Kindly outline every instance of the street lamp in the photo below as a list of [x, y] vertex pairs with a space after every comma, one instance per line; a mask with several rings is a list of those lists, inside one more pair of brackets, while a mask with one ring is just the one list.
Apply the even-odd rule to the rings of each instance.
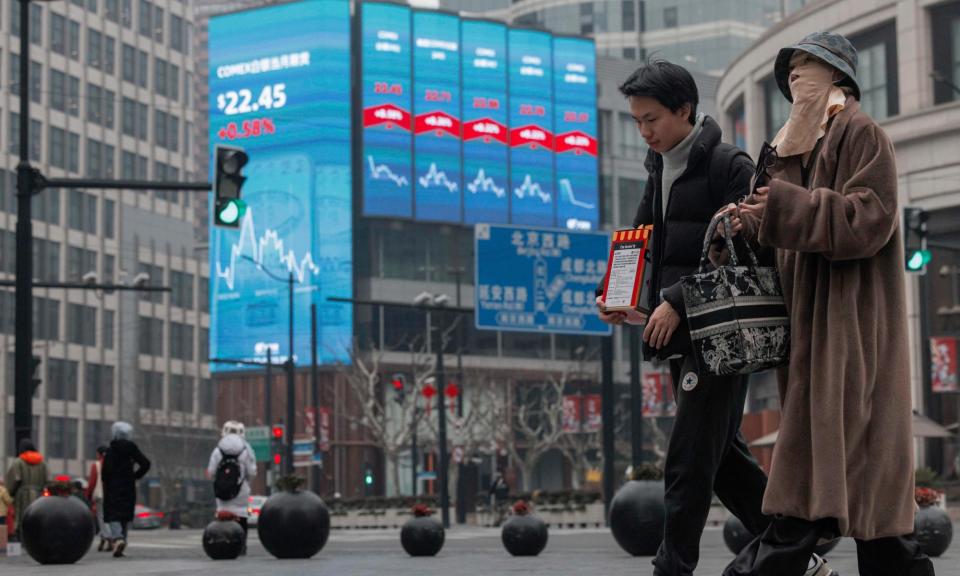
[[[443, 337], [441, 325], [439, 319], [435, 328], [431, 319], [429, 329], [433, 335], [433, 348], [436, 355], [435, 376], [437, 390], [441, 392], [437, 394], [438, 412], [438, 442], [439, 462], [438, 479], [439, 483], [441, 515], [444, 528], [450, 528], [449, 507], [448, 470], [447, 431], [445, 396], [444, 391], [446, 387], [443, 359]], [[434, 294], [427, 292], [422, 292], [414, 298], [413, 305], [431, 310], [435, 310], [445, 307], [450, 299], [444, 294]]]

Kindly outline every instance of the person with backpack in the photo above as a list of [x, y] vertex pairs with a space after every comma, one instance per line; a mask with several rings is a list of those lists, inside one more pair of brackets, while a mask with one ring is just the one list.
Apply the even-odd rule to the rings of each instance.
[[[749, 194], [754, 165], [749, 156], [735, 146], [721, 142], [721, 129], [715, 120], [697, 112], [698, 89], [690, 73], [680, 65], [654, 60], [633, 73], [619, 89], [627, 99], [637, 129], [650, 148], [645, 163], [649, 177], [633, 223], [634, 227], [653, 224], [653, 253], [650, 300], [644, 303], [651, 311], [643, 333], [645, 358], [669, 361], [678, 409], [665, 460], [665, 512], [664, 537], [654, 561], [654, 576], [692, 576], [699, 560], [699, 547], [714, 492], [753, 534], [761, 533], [771, 520], [760, 511], [767, 478], [749, 451], [739, 430], [747, 391], [747, 378], [740, 375], [717, 377], [699, 369], [693, 352], [680, 287], [680, 277], [697, 272], [709, 223], [718, 209]], [[597, 290], [601, 321], [619, 325], [625, 321], [625, 313], [604, 313], [602, 287]]]
[[[245, 539], [248, 531], [248, 503], [250, 495], [250, 480], [257, 475], [256, 457], [252, 449], [243, 436], [244, 428], [242, 424], [234, 421], [228, 421], [223, 427], [221, 439], [212, 452], [208, 463], [207, 474], [213, 481], [214, 494], [216, 499], [216, 508], [218, 515], [225, 513], [234, 516], [243, 529]], [[242, 555], [246, 550], [246, 544], [244, 544]]]

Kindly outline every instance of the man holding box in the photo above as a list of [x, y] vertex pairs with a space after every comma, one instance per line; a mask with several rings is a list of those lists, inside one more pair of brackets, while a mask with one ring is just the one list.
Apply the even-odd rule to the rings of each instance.
[[[633, 227], [653, 225], [652, 271], [649, 301], [641, 304], [651, 311], [643, 333], [645, 358], [669, 359], [678, 410], [665, 461], [665, 517], [664, 540], [653, 562], [655, 576], [691, 576], [698, 563], [700, 541], [714, 493], [755, 535], [763, 532], [770, 520], [760, 511], [767, 478], [749, 451], [739, 431], [748, 382], [745, 376], [713, 376], [699, 370], [693, 355], [679, 282], [681, 277], [697, 271], [709, 221], [720, 208], [748, 194], [754, 164], [742, 150], [721, 142], [721, 129], [713, 119], [695, 111], [699, 101], [697, 86], [688, 71], [676, 64], [654, 61], [634, 72], [619, 89], [628, 99], [638, 130], [650, 148], [645, 163], [649, 176]], [[624, 312], [604, 312], [602, 287], [596, 298], [602, 321], [621, 325], [627, 317]]]

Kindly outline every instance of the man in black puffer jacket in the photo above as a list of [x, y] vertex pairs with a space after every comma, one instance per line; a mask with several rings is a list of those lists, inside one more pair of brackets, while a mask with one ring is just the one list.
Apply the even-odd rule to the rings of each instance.
[[[643, 332], [644, 356], [669, 361], [678, 410], [665, 461], [665, 537], [653, 562], [655, 576], [691, 576], [699, 560], [699, 544], [714, 492], [754, 535], [762, 532], [770, 521], [760, 510], [767, 478], [750, 453], [739, 431], [748, 384], [745, 376], [716, 377], [699, 371], [692, 351], [679, 282], [681, 277], [697, 271], [706, 231], [712, 216], [721, 208], [748, 194], [754, 165], [744, 152], [721, 141], [721, 129], [712, 118], [697, 113], [698, 93], [694, 80], [684, 68], [667, 62], [653, 62], [633, 73], [619, 89], [627, 98], [639, 132], [650, 148], [645, 164], [650, 175], [633, 226], [653, 224], [653, 254], [650, 301], [644, 303], [652, 311]], [[622, 324], [625, 314], [600, 312], [601, 319], [612, 324]]]

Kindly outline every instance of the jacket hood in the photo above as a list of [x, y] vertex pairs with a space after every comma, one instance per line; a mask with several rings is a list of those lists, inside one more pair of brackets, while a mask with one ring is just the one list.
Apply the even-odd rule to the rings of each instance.
[[236, 434], [229, 434], [222, 437], [218, 443], [218, 448], [226, 454], [237, 455], [241, 453], [247, 446], [243, 438]]
[[43, 458], [41, 454], [35, 451], [26, 451], [19, 456], [21, 460], [30, 465], [37, 465], [43, 463]]
[[[722, 131], [719, 125], [713, 118], [708, 115], [704, 115], [702, 128], [699, 135], [691, 146], [690, 155], [687, 164], [687, 170], [694, 166], [702, 160], [708, 152], [720, 142], [722, 137]], [[649, 174], [658, 173], [661, 165], [662, 159], [661, 155], [652, 149], [649, 149], [644, 164]]]

